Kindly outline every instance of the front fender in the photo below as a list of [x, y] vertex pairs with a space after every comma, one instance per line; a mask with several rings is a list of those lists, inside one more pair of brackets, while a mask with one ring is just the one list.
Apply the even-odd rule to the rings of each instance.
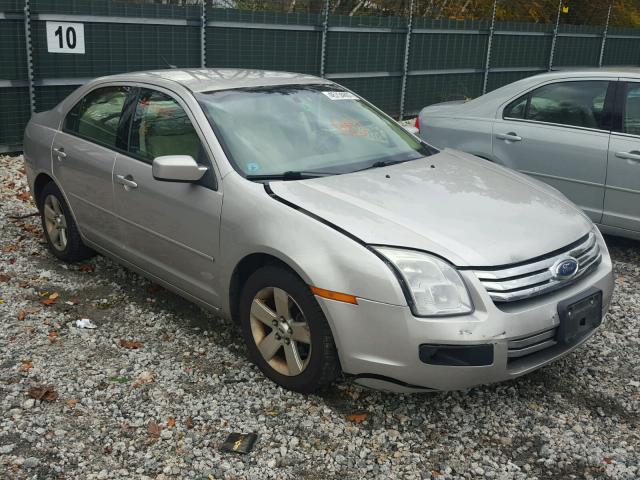
[[[240, 261], [248, 255], [255, 253], [264, 253], [276, 257], [295, 271], [307, 284], [352, 295], [361, 298], [396, 305], [407, 305], [399, 283], [391, 269], [374, 253], [361, 243], [327, 224], [269, 195], [262, 184], [248, 181], [235, 173], [225, 176], [225, 195], [221, 220], [220, 291], [226, 291], [230, 285], [233, 272]], [[228, 314], [231, 310], [227, 300], [222, 309]]]

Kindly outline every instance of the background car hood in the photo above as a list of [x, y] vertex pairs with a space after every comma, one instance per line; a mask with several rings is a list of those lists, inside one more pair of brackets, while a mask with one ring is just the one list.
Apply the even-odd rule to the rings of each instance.
[[300, 181], [274, 182], [269, 185], [276, 195], [310, 212], [343, 229], [369, 244], [381, 244], [420, 249], [441, 255], [458, 266], [495, 266], [524, 261], [568, 245], [590, 231], [592, 224], [582, 213], [557, 191], [510, 170], [461, 152], [447, 149], [433, 156], [392, 166], [347, 174]]

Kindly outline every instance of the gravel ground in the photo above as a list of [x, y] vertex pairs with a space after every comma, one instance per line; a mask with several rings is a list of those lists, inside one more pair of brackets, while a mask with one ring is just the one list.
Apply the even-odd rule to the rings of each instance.
[[[585, 347], [552, 365], [518, 380], [462, 392], [415, 395], [389, 394], [362, 389], [345, 379], [324, 395], [307, 397], [279, 389], [246, 361], [239, 330], [100, 256], [83, 265], [65, 265], [53, 258], [44, 246], [38, 217], [11, 218], [36, 211], [27, 194], [21, 159], [0, 156], [0, 478], [102, 479], [107, 478], [253, 478], [345, 478], [499, 478], [503, 479], [640, 478], [640, 243], [608, 238], [615, 263], [616, 291], [606, 324]], [[228, 432], [257, 432], [259, 439], [250, 455], [225, 454], [218, 449]], [[74, 321], [87, 317], [98, 327], [94, 330], [76, 329]]]

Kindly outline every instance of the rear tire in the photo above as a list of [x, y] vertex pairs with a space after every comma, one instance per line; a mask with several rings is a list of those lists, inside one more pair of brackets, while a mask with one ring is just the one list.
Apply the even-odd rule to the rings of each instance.
[[341, 372], [337, 351], [329, 325], [319, 305], [309, 287], [294, 273], [284, 268], [276, 266], [265, 266], [253, 273], [244, 285], [240, 298], [239, 313], [243, 336], [248, 349], [250, 358], [267, 377], [284, 388], [301, 393], [313, 393], [329, 387]]
[[76, 224], [60, 190], [53, 181], [44, 186], [39, 198], [39, 206], [42, 224], [49, 251], [58, 258], [67, 262], [77, 262], [87, 259], [96, 253], [83, 243]]

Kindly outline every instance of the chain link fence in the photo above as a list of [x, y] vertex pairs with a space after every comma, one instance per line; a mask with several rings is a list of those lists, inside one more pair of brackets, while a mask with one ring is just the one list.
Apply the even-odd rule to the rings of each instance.
[[[552, 69], [609, 66], [637, 66], [640, 61], [640, 2], [636, 0], [367, 0], [0, 0], [0, 152], [19, 149], [23, 130], [31, 114], [51, 108], [81, 84], [94, 77], [128, 71], [175, 67], [206, 68], [238, 67], [294, 71], [323, 76], [352, 89], [397, 118], [414, 116], [424, 105], [473, 97], [524, 77]], [[84, 54], [52, 53], [47, 44], [47, 22], [57, 25], [66, 21], [84, 25]]]

